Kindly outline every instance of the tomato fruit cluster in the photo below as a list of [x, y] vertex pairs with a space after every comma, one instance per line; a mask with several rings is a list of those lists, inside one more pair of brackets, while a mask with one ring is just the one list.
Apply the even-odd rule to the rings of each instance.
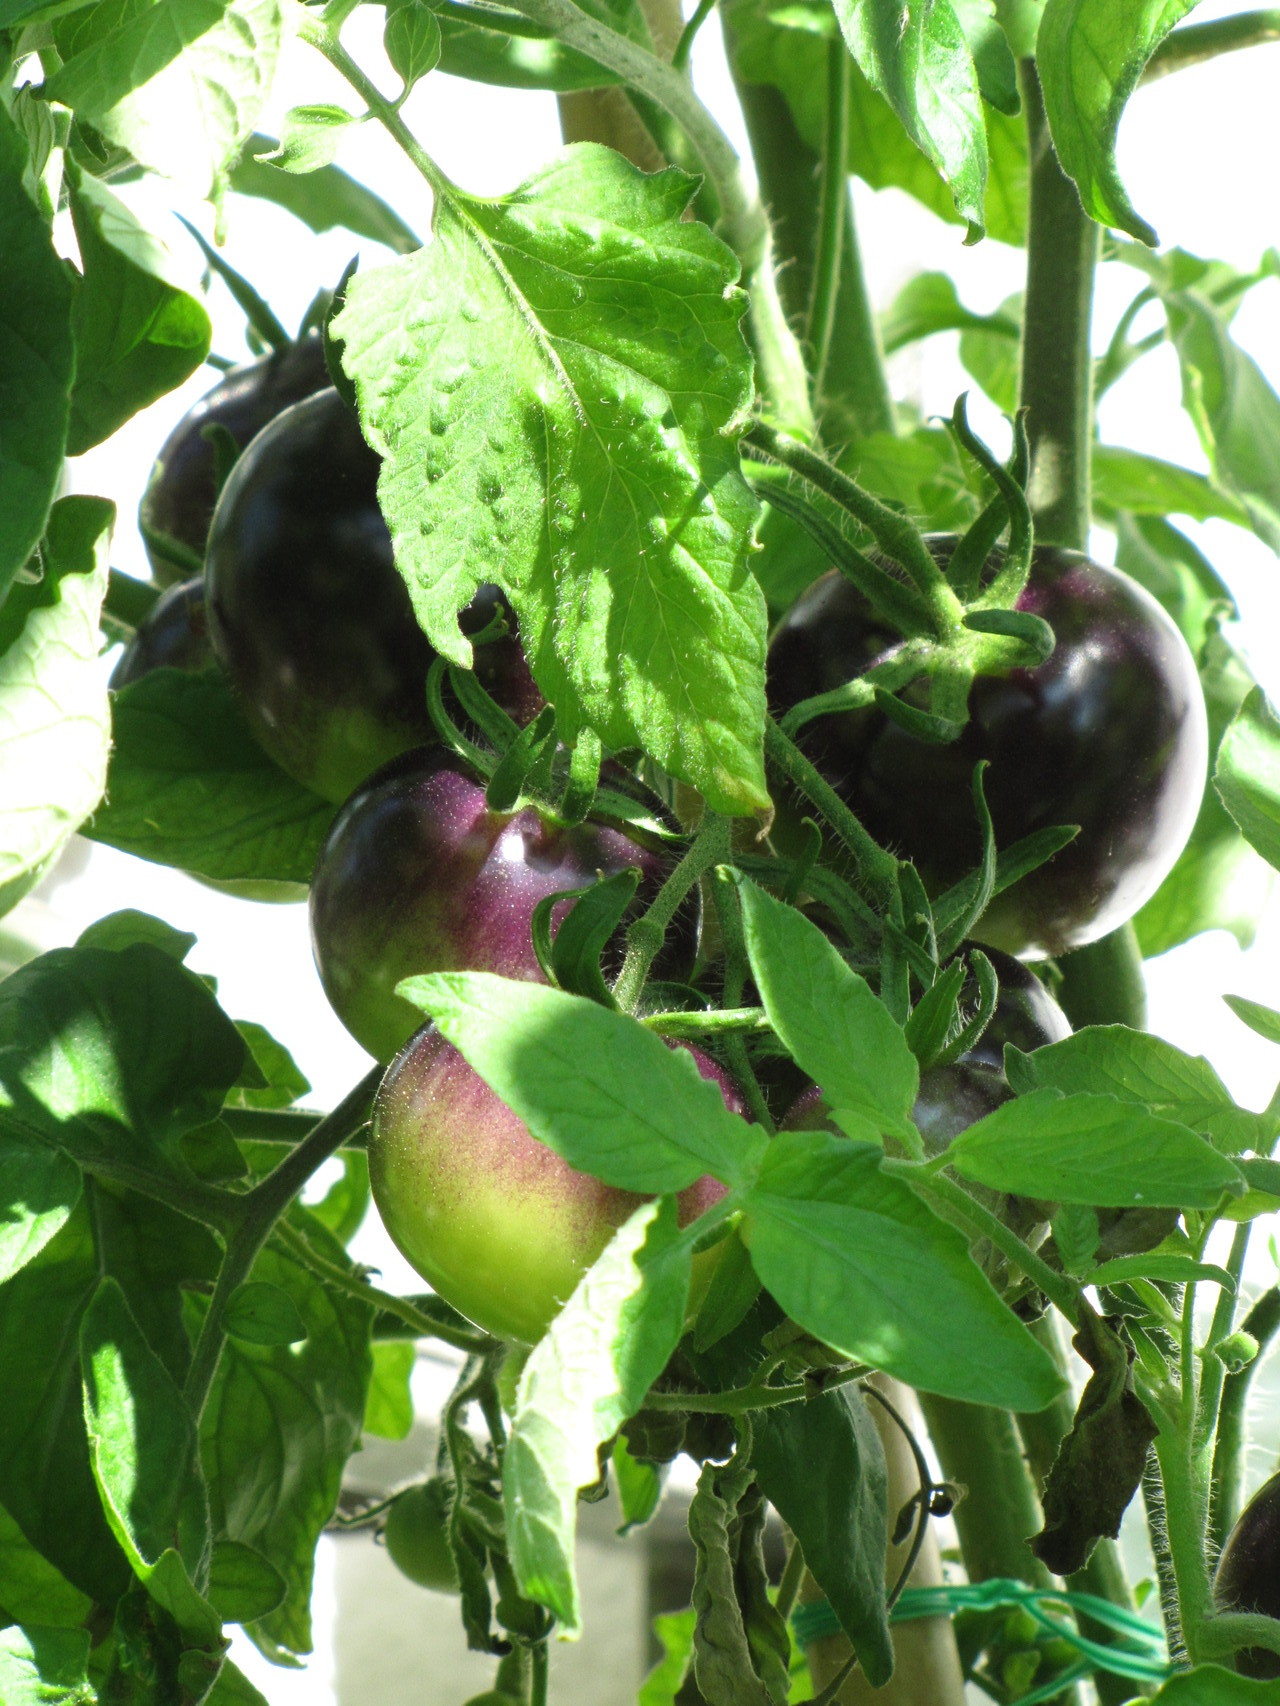
[[[1047, 620], [1056, 637], [1055, 651], [1042, 665], [976, 678], [970, 698], [970, 719], [957, 741], [930, 745], [875, 708], [820, 716], [801, 728], [798, 743], [875, 838], [914, 862], [930, 893], [943, 890], [979, 863], [982, 842], [971, 793], [975, 765], [989, 760], [984, 783], [998, 849], [1054, 825], [1079, 825], [1078, 837], [1045, 864], [996, 897], [973, 932], [982, 942], [1030, 957], [1058, 954], [1102, 937], [1130, 918], [1158, 888], [1184, 846], [1199, 808], [1208, 764], [1207, 720], [1195, 665], [1178, 630], [1156, 601], [1126, 575], [1073, 552], [1039, 548], [1018, 608]], [[902, 644], [854, 586], [833, 570], [813, 585], [782, 620], [769, 650], [769, 695], [779, 716], [804, 699], [841, 687]], [[945, 559], [954, 541], [931, 540], [935, 556]]]
[[[644, 1199], [572, 1169], [560, 1156], [537, 1139], [434, 1027], [416, 1034], [386, 1073], [376, 1099], [368, 1151], [372, 1192], [386, 1229], [406, 1258], [439, 1295], [488, 1332], [519, 1343], [536, 1343], [615, 1231]], [[706, 1176], [681, 1192], [677, 1200], [680, 1225], [687, 1225], [720, 1198], [725, 1187]], [[745, 1114], [744, 1100], [723, 1069], [701, 1050], [688, 1048], [700, 1074], [718, 1085], [727, 1108]], [[714, 1250], [694, 1259], [708, 1278]]]

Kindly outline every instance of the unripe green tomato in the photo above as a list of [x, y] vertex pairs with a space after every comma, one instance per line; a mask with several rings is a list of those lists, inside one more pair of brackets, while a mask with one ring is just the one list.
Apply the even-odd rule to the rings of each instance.
[[420, 1586], [442, 1593], [456, 1593], [459, 1585], [456, 1566], [447, 1537], [448, 1496], [445, 1484], [439, 1477], [409, 1488], [398, 1496], [388, 1511], [383, 1534], [389, 1556], [403, 1574]]

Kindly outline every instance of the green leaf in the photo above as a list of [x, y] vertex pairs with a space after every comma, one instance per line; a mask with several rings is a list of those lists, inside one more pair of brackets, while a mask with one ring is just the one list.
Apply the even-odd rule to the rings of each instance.
[[157, 862], [220, 880], [245, 878], [307, 883], [334, 812], [333, 806], [295, 782], [269, 759], [248, 730], [219, 671], [194, 674], [164, 668], [139, 679], [114, 696], [115, 744], [109, 769], [107, 798], [83, 831], [89, 837]]
[[954, 281], [948, 274], [937, 272], [918, 273], [904, 286], [881, 321], [882, 342], [886, 355], [942, 331], [973, 329], [1016, 343], [1021, 333], [1016, 316], [1001, 310], [987, 316], [965, 308], [959, 299]]
[[118, 951], [140, 944], [149, 945], [167, 954], [179, 964], [184, 962], [199, 938], [193, 933], [180, 931], [158, 918], [134, 909], [122, 909], [94, 921], [77, 938], [76, 947]]
[[[823, 149], [826, 44], [834, 24], [829, 6], [796, 4], [789, 0], [728, 0], [720, 7], [735, 73], [746, 82], [772, 84], [782, 91], [803, 139], [816, 151]], [[960, 217], [946, 184], [889, 107], [854, 66], [852, 74], [847, 168], [874, 188], [901, 188], [943, 219], [954, 223]], [[1026, 241], [1027, 170], [1025, 124], [995, 111], [986, 111], [988, 170], [984, 217], [989, 236], [1020, 246]]]
[[766, 1147], [763, 1135], [726, 1108], [718, 1086], [700, 1075], [689, 1051], [670, 1047], [634, 1019], [555, 989], [483, 973], [441, 973], [403, 980], [396, 992], [434, 1018], [443, 1034], [533, 1133], [575, 1167], [620, 1188], [645, 1193], [682, 1190], [708, 1171], [732, 1186], [747, 1177]]
[[678, 1233], [673, 1200], [665, 1198], [638, 1207], [585, 1276], [530, 1358], [520, 1381], [516, 1413], [504, 1460], [504, 1499], [510, 1556], [522, 1593], [555, 1612], [563, 1635], [572, 1639], [582, 1628], [573, 1554], [577, 1491], [598, 1479], [597, 1448], [638, 1410], [649, 1387], [663, 1370], [681, 1336], [691, 1271], [690, 1246]]
[[741, 883], [745, 936], [752, 969], [769, 1021], [802, 1070], [822, 1086], [824, 1096], [836, 1119], [854, 1136], [902, 1134], [910, 1129], [909, 1117], [919, 1086], [919, 1068], [900, 1028], [863, 979], [848, 967], [831, 941], [804, 915], [745, 880]]
[[237, 1029], [247, 1046], [255, 1070], [255, 1083], [238, 1085], [229, 1094], [226, 1105], [233, 1108], [259, 1108], [276, 1109], [289, 1107], [310, 1091], [311, 1084], [301, 1072], [288, 1049], [259, 1024], [247, 1021], [237, 1021]]
[[1120, 511], [1159, 517], [1177, 513], [1199, 521], [1220, 518], [1248, 528], [1251, 524], [1248, 509], [1229, 492], [1223, 491], [1204, 476], [1176, 464], [1120, 447], [1095, 445], [1093, 455], [1093, 499], [1100, 516], [1110, 518]]
[[90, 3], [90, 0], [0, 0], [0, 28], [6, 28], [57, 15]]
[[623, 1535], [635, 1527], [644, 1525], [655, 1513], [660, 1502], [663, 1488], [663, 1473], [657, 1464], [635, 1459], [628, 1449], [624, 1435], [619, 1434], [614, 1442], [611, 1460], [618, 1499], [624, 1520], [618, 1532]]
[[433, 7], [424, 0], [393, 0], [387, 7], [384, 34], [384, 47], [393, 68], [402, 81], [406, 95], [418, 81], [436, 67], [440, 60], [442, 48], [441, 30]]
[[10, 910], [43, 876], [102, 795], [111, 733], [105, 682], [99, 658], [98, 619], [107, 584], [107, 554], [115, 507], [102, 498], [68, 497], [54, 505], [37, 562], [43, 571], [40, 580], [19, 582], [0, 608], [0, 915]]
[[414, 1413], [411, 1379], [416, 1357], [414, 1345], [410, 1341], [379, 1340], [372, 1345], [373, 1362], [363, 1422], [364, 1431], [382, 1438], [396, 1440], [405, 1439], [413, 1428]]
[[537, 683], [558, 712], [562, 737], [589, 725], [615, 750], [639, 744], [671, 774], [698, 787], [714, 809], [744, 815], [767, 805], [762, 756], [765, 608], [747, 559], [756, 510], [731, 434], [751, 403], [751, 363], [740, 325], [744, 304], [734, 255], [703, 225], [681, 220], [695, 183], [677, 170], [645, 176], [614, 151], [583, 143], [566, 151], [509, 197], [483, 201], [437, 196], [433, 241], [415, 255], [353, 278], [333, 331], [345, 343], [343, 365], [356, 383], [365, 435], [385, 459], [378, 494], [418, 618], [440, 653], [466, 666], [472, 655], [456, 616], [484, 581], [498, 582], [511, 599]]
[[971, 240], [983, 236], [987, 159], [987, 137], [974, 59], [950, 0], [935, 0], [931, 6], [907, 9], [893, 0], [835, 0], [836, 16], [849, 50], [869, 84], [885, 98], [914, 142], [948, 182], [958, 212], [969, 224]]
[[1211, 304], [1193, 292], [1186, 292], [1165, 297], [1171, 333], [1182, 368], [1183, 403], [1197, 430], [1218, 486], [1238, 499], [1258, 535], [1274, 550], [1280, 550], [1280, 399], [1257, 363], [1233, 341], [1224, 318]]
[[1271, 1134], [1259, 1115], [1237, 1107], [1215, 1070], [1204, 1057], [1188, 1055], [1160, 1037], [1121, 1025], [1086, 1027], [1068, 1038], [1018, 1058], [1018, 1087], [1049, 1088], [1068, 1094], [1095, 1092], [1139, 1105], [1204, 1135], [1229, 1154], [1270, 1144]]
[[[302, 1264], [270, 1247], [258, 1257], [250, 1278], [285, 1291], [300, 1314], [308, 1335], [299, 1346], [264, 1346], [229, 1340], [200, 1426], [201, 1450], [208, 1485], [215, 1540], [233, 1540], [263, 1553], [285, 1580], [287, 1592], [282, 1605], [252, 1625], [251, 1634], [268, 1657], [311, 1650], [310, 1603], [315, 1547], [336, 1506], [344, 1463], [359, 1441], [371, 1364], [369, 1329], [373, 1310], [365, 1301], [322, 1286]], [[296, 1222], [326, 1261], [349, 1268], [344, 1251], [305, 1211], [295, 1210]]]
[[637, 1706], [677, 1706], [678, 1696], [688, 1674], [692, 1660], [696, 1614], [691, 1607], [683, 1611], [659, 1614], [652, 1619], [653, 1632], [662, 1646], [664, 1656], [644, 1680], [637, 1699]]
[[885, 1606], [884, 1562], [887, 1543], [887, 1481], [883, 1449], [863, 1396], [853, 1387], [846, 1386], [803, 1403], [758, 1412], [753, 1418], [752, 1458], [761, 1489], [800, 1544], [808, 1568], [857, 1652], [860, 1667], [873, 1688], [882, 1686], [893, 1670], [893, 1649]]
[[95, 948], [58, 949], [24, 967], [0, 985], [0, 1132], [13, 1131], [58, 1147], [85, 1165], [110, 1172], [114, 1161], [172, 1180], [186, 1176], [176, 1143], [183, 1133], [214, 1119], [243, 1066], [244, 1044], [203, 980], [156, 947], [141, 943], [116, 952]]
[[[185, 1627], [186, 1598], [196, 1599], [194, 1583], [207, 1569], [210, 1540], [208, 1502], [198, 1468], [195, 1419], [173, 1380], [144, 1337], [117, 1282], [108, 1276], [102, 1280], [82, 1317], [79, 1330], [90, 1459], [109, 1523], [138, 1578]], [[207, 1608], [214, 1640], [221, 1624]], [[170, 1585], [179, 1586], [180, 1602], [171, 1604]]]
[[1274, 1682], [1250, 1680], [1213, 1665], [1199, 1665], [1164, 1684], [1151, 1699], [1150, 1706], [1275, 1706], [1277, 1690]]
[[123, 1287], [135, 1320], [177, 1384], [186, 1376], [191, 1348], [181, 1313], [184, 1289], [213, 1286], [220, 1251], [212, 1235], [194, 1222], [133, 1193], [115, 1193], [87, 1184], [86, 1201], [34, 1261], [0, 1289], [0, 1365], [5, 1369], [6, 1395], [0, 1410], [0, 1498], [30, 1543], [73, 1584], [100, 1604], [112, 1605], [129, 1583], [129, 1566], [108, 1526], [89, 1462], [78, 1333], [80, 1319], [106, 1273]]
[[1280, 721], [1261, 688], [1253, 688], [1222, 740], [1213, 781], [1221, 799], [1248, 842], [1273, 868], [1280, 869]]
[[1006, 35], [997, 16], [997, 0], [952, 0], [953, 7], [972, 54], [983, 99], [1001, 112], [1012, 117], [1021, 111], [1016, 64]]
[[[1252, 678], [1222, 629], [1223, 621], [1238, 614], [1232, 593], [1210, 562], [1185, 534], [1160, 515], [1119, 514], [1116, 518], [1117, 543], [1116, 564], [1154, 595], [1175, 622], [1198, 662], [1203, 679], [1222, 673], [1211, 653], [1226, 651], [1241, 685], [1237, 691], [1233, 682], [1229, 695], [1233, 702], [1226, 722], [1237, 707]], [[1221, 685], [1205, 683], [1211, 718], [1216, 702], [1224, 697]]]
[[1115, 144], [1121, 116], [1151, 54], [1176, 23], [1192, 9], [1197, 0], [1136, 0], [1119, 7], [1111, 0], [1047, 0], [1038, 35], [1036, 55], [1052, 142], [1064, 171], [1075, 181], [1085, 213], [1103, 225], [1115, 226], [1154, 248], [1157, 234], [1136, 212], [1121, 182], [1115, 160]]
[[244, 1624], [258, 1620], [276, 1609], [284, 1597], [285, 1582], [269, 1560], [253, 1548], [226, 1540], [217, 1543], [212, 1549], [208, 1596], [224, 1621]]
[[1148, 1113], [1136, 1103], [1101, 1094], [1062, 1095], [1055, 1090], [1038, 1090], [1003, 1105], [952, 1140], [946, 1159], [961, 1175], [992, 1188], [1031, 1198], [1045, 1198], [1100, 1207], [1214, 1208], [1224, 1192], [1238, 1191], [1242, 1181], [1237, 1168], [1188, 1127]]
[[210, 348], [211, 324], [205, 306], [182, 286], [167, 250], [112, 191], [68, 161], [70, 203], [84, 275], [75, 296], [72, 321], [76, 347], [76, 371], [67, 452], [76, 456], [107, 438], [136, 413], [180, 384], [202, 365]]
[[239, 1285], [228, 1299], [224, 1319], [225, 1330], [232, 1336], [246, 1343], [258, 1345], [291, 1345], [306, 1338], [306, 1326], [292, 1298], [278, 1287], [266, 1283], [250, 1281]]
[[852, 1360], [864, 1361], [927, 1391], [1017, 1410], [1044, 1408], [1062, 1389], [1062, 1381], [1047, 1354], [1000, 1301], [970, 1257], [963, 1235], [938, 1219], [905, 1183], [880, 1171], [881, 1149], [875, 1145], [813, 1132], [780, 1134], [772, 1140], [758, 1179], [749, 1192], [743, 1233], [762, 1281], [794, 1321]]
[[67, 433], [75, 357], [71, 327], [72, 287], [69, 271], [53, 249], [46, 223], [28, 195], [22, 179], [28, 164], [27, 146], [6, 110], [0, 107], [0, 250], [5, 260], [5, 287], [0, 303], [0, 391], [6, 402], [0, 426], [0, 603], [40, 540], [61, 473]]
[[[443, 12], [438, 18], [443, 39], [439, 69], [454, 76], [506, 87], [571, 92], [604, 86], [618, 82], [618, 77], [530, 24], [518, 36], [473, 24], [455, 14]], [[484, 19], [483, 9], [475, 8], [475, 14]]]
[[76, 115], [147, 168], [176, 179], [198, 196], [214, 196], [269, 95], [284, 34], [280, 0], [103, 0], [59, 27], [57, 39], [64, 61], [45, 85], [49, 97], [76, 110]]
[[87, 1677], [90, 1637], [86, 1630], [12, 1627], [0, 1631], [0, 1699], [8, 1706], [94, 1706], [97, 1696]]
[[230, 1660], [224, 1658], [212, 1688], [203, 1701], [201, 1706], [270, 1706], [261, 1693]]
[[361, 121], [356, 116], [338, 105], [318, 104], [292, 108], [284, 114], [280, 141], [272, 152], [259, 155], [258, 159], [278, 170], [293, 174], [308, 174], [332, 165], [351, 126]]
[[[1020, 352], [1020, 339], [1009, 337], [997, 323], [986, 327], [971, 326], [963, 329], [959, 344], [959, 357], [964, 368], [1003, 413], [1012, 415], [1017, 408]], [[1009, 320], [1020, 325], [1022, 310], [1022, 295], [1016, 292], [1004, 300], [992, 319], [996, 321]]]
[[[0, 1130], [0, 1283], [10, 1278], [36, 1256], [64, 1224], [80, 1199], [82, 1184], [80, 1169], [69, 1156], [43, 1144], [28, 1141], [19, 1134]], [[0, 1594], [0, 1606], [9, 1603]]]
[[1241, 1021], [1258, 1035], [1271, 1042], [1280, 1044], [1280, 1012], [1263, 1004], [1238, 996], [1226, 994], [1222, 997], [1231, 1010]]
[[334, 165], [299, 177], [260, 163], [260, 157], [276, 148], [274, 140], [256, 133], [249, 138], [242, 156], [231, 168], [228, 185], [234, 192], [277, 203], [317, 233], [340, 228], [379, 242], [398, 253], [406, 254], [420, 247], [420, 240], [387, 203]]
[[30, 1544], [9, 1512], [0, 1505], [0, 1604], [8, 1616], [24, 1626], [72, 1629], [82, 1625], [92, 1609], [92, 1602], [72, 1584]]

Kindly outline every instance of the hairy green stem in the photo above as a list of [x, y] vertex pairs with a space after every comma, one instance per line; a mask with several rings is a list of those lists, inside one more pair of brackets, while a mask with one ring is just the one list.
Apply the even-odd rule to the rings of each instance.
[[[779, 293], [791, 327], [799, 338], [805, 335], [813, 287], [820, 216], [822, 161], [800, 134], [784, 95], [771, 85], [747, 82], [740, 74], [732, 11], [721, 15], [727, 51], [756, 166], [762, 196], [773, 229]], [[846, 194], [842, 204], [843, 230], [840, 246], [839, 284], [824, 393], [815, 399], [820, 435], [833, 449], [874, 432], [894, 432], [896, 424], [877, 327], [864, 276], [852, 202]]]
[[1235, 1283], [1234, 1288], [1220, 1287], [1209, 1334], [1200, 1352], [1201, 1366], [1193, 1443], [1197, 1472], [1204, 1479], [1211, 1479], [1212, 1458], [1226, 1376], [1225, 1365], [1215, 1351], [1231, 1334], [1234, 1328], [1235, 1309], [1251, 1231], [1250, 1222], [1242, 1222], [1235, 1227], [1226, 1269]]
[[900, 904], [897, 888], [897, 859], [874, 840], [813, 765], [772, 718], [766, 718], [765, 735], [766, 759], [806, 796], [850, 850], [861, 878], [873, 894], [885, 905]]
[[1143, 81], [1154, 80], [1170, 72], [1231, 52], [1280, 39], [1280, 9], [1264, 8], [1240, 13], [1206, 23], [1186, 25], [1175, 30], [1157, 47], [1143, 71]]
[[1124, 1024], [1134, 1029], [1145, 1029], [1147, 1010], [1146, 990], [1141, 952], [1132, 922], [1128, 922], [1106, 936], [1062, 957], [1059, 964], [1063, 980], [1055, 994], [1074, 1029], [1090, 1025]]
[[811, 1399], [819, 1392], [830, 1391], [866, 1376], [866, 1368], [860, 1367], [825, 1376], [820, 1383], [804, 1381], [773, 1387], [753, 1383], [743, 1387], [710, 1394], [691, 1392], [652, 1392], [645, 1399], [645, 1408], [662, 1411], [740, 1415], [747, 1415], [756, 1410], [781, 1406]]
[[[1176, 1592], [1175, 1628], [1169, 1628], [1171, 1653], [1180, 1647], [1194, 1666], [1205, 1656], [1200, 1642], [1203, 1626], [1213, 1613], [1212, 1589], [1205, 1548], [1208, 1517], [1206, 1490], [1203, 1479], [1196, 1474], [1191, 1441], [1182, 1427], [1160, 1433], [1154, 1443], [1163, 1493], [1163, 1521]], [[1166, 1627], [1171, 1620], [1166, 1606]]]
[[785, 1620], [789, 1620], [796, 1603], [805, 1570], [805, 1560], [798, 1541], [791, 1535], [785, 1564], [775, 1598], [775, 1605], [779, 1615]]
[[1031, 178], [1028, 229], [1028, 262], [1021, 359], [1021, 405], [1026, 409], [1031, 468], [1028, 492], [1038, 541], [1074, 549], [1086, 550], [1091, 517], [1090, 466], [1092, 435], [1092, 356], [1090, 344], [1094, 279], [1100, 228], [1083, 213], [1074, 183], [1063, 173], [1053, 149], [1034, 60], [1021, 64], [1022, 99], [1027, 118]]
[[728, 856], [731, 849], [731, 832], [729, 819], [707, 811], [691, 846], [665, 881], [644, 913], [628, 928], [625, 961], [612, 993], [623, 1012], [633, 1012], [653, 961], [662, 946], [667, 929], [680, 905], [703, 874]]
[[307, 1138], [292, 1151], [254, 1188], [239, 1200], [239, 1220], [227, 1243], [215, 1287], [195, 1346], [183, 1393], [197, 1421], [209, 1396], [225, 1340], [224, 1316], [231, 1294], [247, 1278], [260, 1251], [283, 1212], [319, 1166], [367, 1121], [370, 1103], [384, 1068], [374, 1067], [330, 1114], [318, 1121]]
[[479, 1330], [465, 1331], [436, 1320], [415, 1306], [412, 1301], [381, 1290], [355, 1272], [329, 1260], [314, 1249], [306, 1237], [281, 1220], [272, 1230], [271, 1239], [329, 1286], [405, 1323], [420, 1337], [432, 1337], [468, 1353], [483, 1354], [495, 1348], [495, 1341]]
[[694, 42], [703, 25], [710, 16], [716, 5], [716, 0], [699, 0], [697, 7], [683, 29], [673, 53], [671, 62], [674, 68], [681, 71], [687, 70]]
[[1252, 1381], [1267, 1347], [1280, 1328], [1280, 1285], [1269, 1289], [1256, 1301], [1242, 1323], [1242, 1330], [1253, 1336], [1259, 1347], [1257, 1356], [1241, 1370], [1225, 1377], [1220, 1401], [1211, 1480], [1209, 1540], [1211, 1555], [1218, 1555], [1240, 1511], [1246, 1409]]
[[772, 1030], [762, 1007], [730, 1007], [718, 1009], [666, 1012], [644, 1015], [641, 1022], [664, 1036], [692, 1038], [743, 1033], [764, 1034]]
[[[749, 969], [749, 959], [743, 926], [740, 896], [733, 871], [721, 866], [713, 872], [710, 887], [724, 951], [724, 977], [722, 998], [731, 1009], [741, 1002]], [[769, 1133], [775, 1129], [767, 1102], [742, 1035], [732, 1033], [724, 1037], [722, 1046], [727, 1067], [746, 1098], [751, 1117]]]
[[926, 601], [938, 639], [946, 639], [963, 624], [964, 609], [911, 519], [873, 496], [810, 447], [758, 420], [745, 433], [745, 442], [799, 476], [826, 495], [869, 530], [882, 549], [906, 572]]
[[882, 1165], [884, 1171], [898, 1173], [919, 1192], [937, 1197], [949, 1210], [948, 1218], [963, 1226], [972, 1234], [984, 1236], [1012, 1262], [1016, 1268], [1036, 1285], [1073, 1324], [1077, 1321], [1083, 1300], [1079, 1287], [1066, 1276], [1055, 1271], [1009, 1227], [958, 1183], [944, 1173], [916, 1163], [887, 1159]]
[[820, 399], [825, 389], [839, 289], [848, 186], [845, 156], [851, 81], [851, 60], [842, 38], [836, 35], [828, 42], [825, 128], [817, 247], [807, 331], [811, 355], [814, 399]]

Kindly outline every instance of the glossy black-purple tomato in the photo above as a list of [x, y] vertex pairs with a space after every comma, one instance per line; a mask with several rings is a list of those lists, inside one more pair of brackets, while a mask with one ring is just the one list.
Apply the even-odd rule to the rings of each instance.
[[[1031, 970], [1004, 952], [984, 947], [998, 978], [998, 998], [992, 1018], [976, 1044], [953, 1062], [923, 1071], [912, 1115], [930, 1155], [940, 1153], [960, 1133], [1013, 1097], [1003, 1071], [1003, 1050], [1007, 1043], [1026, 1053], [1071, 1036], [1071, 1026], [1057, 1002]], [[826, 1126], [828, 1114], [820, 1089], [811, 1085], [796, 1100], [782, 1122], [789, 1129], [812, 1129]], [[970, 977], [962, 991], [962, 1005], [971, 1006], [977, 999], [977, 982]]]
[[[1242, 1511], [1221, 1553], [1214, 1582], [1214, 1596], [1219, 1610], [1280, 1617], [1280, 1473], [1266, 1481]], [[1280, 1678], [1280, 1655], [1263, 1648], [1251, 1648], [1235, 1654], [1236, 1669], [1244, 1676], [1259, 1679]]]
[[167, 438], [153, 467], [138, 515], [155, 579], [166, 586], [191, 574], [191, 565], [178, 554], [165, 551], [166, 538], [202, 560], [217, 495], [219, 458], [211, 428], [224, 428], [240, 451], [283, 409], [330, 384], [320, 336], [310, 335], [230, 372], [189, 410]]
[[[206, 557], [207, 600], [213, 649], [257, 738], [269, 755], [301, 783], [337, 803], [389, 757], [436, 738], [426, 707], [425, 680], [436, 655], [415, 619], [406, 586], [394, 568], [390, 536], [376, 499], [380, 459], [366, 444], [354, 415], [331, 387], [285, 410], [262, 431], [234, 468], [215, 510]], [[518, 644], [511, 636], [477, 651], [476, 673], [505, 709], [523, 723], [541, 704]], [[465, 612], [463, 626], [475, 633], [489, 621], [498, 594], [489, 588]]]
[[[1184, 845], [1199, 808], [1207, 766], [1207, 719], [1194, 661], [1174, 624], [1151, 596], [1123, 573], [1066, 550], [1040, 548], [1018, 608], [1044, 618], [1056, 633], [1056, 650], [1041, 666], [977, 679], [970, 700], [970, 720], [958, 741], [947, 745], [928, 745], [874, 709], [824, 716], [801, 728], [798, 743], [876, 839], [916, 864], [928, 890], [936, 894], [976, 866], [982, 850], [971, 790], [975, 764], [989, 760], [984, 782], [998, 849], [1051, 825], [1079, 824], [1078, 838], [1047, 863], [995, 898], [973, 933], [979, 940], [1025, 956], [1055, 955], [1103, 936], [1130, 918], [1161, 885]], [[807, 591], [780, 624], [769, 650], [768, 690], [775, 716], [802, 700], [844, 684], [901, 644], [848, 581], [832, 571]], [[953, 541], [930, 541], [936, 556], [944, 557]]]
[[[390, 1066], [378, 1091], [368, 1149], [372, 1193], [388, 1233], [409, 1262], [447, 1302], [490, 1333], [518, 1343], [535, 1344], [614, 1233], [644, 1199], [579, 1172], [539, 1141], [432, 1025], [418, 1032]], [[723, 1184], [704, 1176], [677, 1197], [680, 1225], [687, 1225], [724, 1195]], [[742, 1097], [724, 1071], [708, 1056], [684, 1043], [702, 1076], [718, 1084], [727, 1108], [745, 1115]], [[714, 1248], [695, 1258], [695, 1288], [705, 1285], [720, 1252]]]
[[156, 600], [126, 646], [112, 673], [110, 686], [118, 690], [159, 668], [170, 668], [195, 673], [216, 663], [209, 638], [205, 606], [203, 577], [196, 577], [167, 587]]
[[[453, 756], [436, 747], [407, 753], [372, 776], [351, 796], [335, 819], [316, 863], [310, 894], [312, 943], [325, 994], [348, 1030], [376, 1058], [389, 1059], [422, 1022], [421, 1013], [393, 993], [396, 983], [410, 975], [448, 969], [483, 970], [532, 981], [543, 980], [529, 929], [538, 902], [559, 891], [578, 888], [633, 867], [643, 873], [633, 909], [644, 905], [670, 868], [671, 854], [641, 845], [618, 829], [590, 821], [571, 828], [545, 820], [530, 806], [512, 815], [489, 810], [483, 789]], [[686, 977], [697, 947], [698, 912], [692, 905], [680, 912], [658, 964], [659, 976]]]

